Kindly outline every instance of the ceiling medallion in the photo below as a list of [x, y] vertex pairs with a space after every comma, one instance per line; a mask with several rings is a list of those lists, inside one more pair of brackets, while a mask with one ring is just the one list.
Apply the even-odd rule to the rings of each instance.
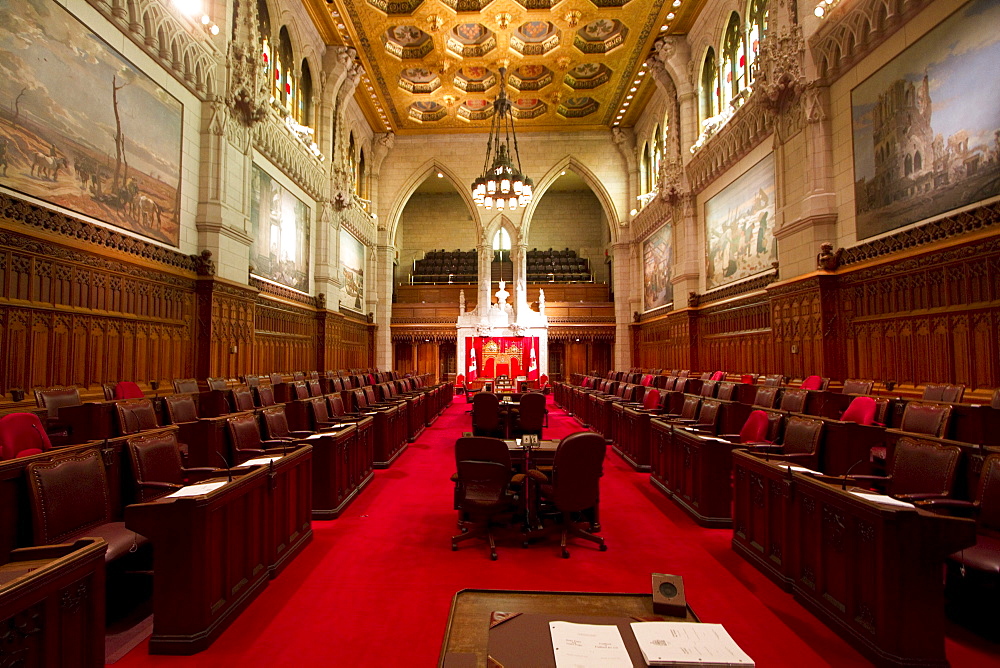
[[[514, 119], [511, 101], [507, 97], [505, 84], [506, 68], [500, 67], [500, 92], [494, 103], [483, 174], [471, 184], [472, 196], [478, 205], [490, 211], [494, 205], [500, 211], [507, 209], [512, 210], [526, 206], [531, 201], [533, 181], [522, 174], [516, 135], [514, 128]], [[510, 150], [513, 143], [513, 154]]]

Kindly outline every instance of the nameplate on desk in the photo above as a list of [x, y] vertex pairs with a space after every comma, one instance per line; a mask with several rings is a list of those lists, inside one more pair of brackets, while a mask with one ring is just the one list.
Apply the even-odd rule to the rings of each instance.
[[911, 509], [915, 507], [912, 503], [898, 500], [889, 496], [879, 494], [850, 491], [851, 494], [868, 501], [884, 505]]
[[217, 481], [186, 486], [162, 498], [177, 498], [197, 496], [207, 494], [227, 484], [227, 481]]
[[267, 465], [282, 458], [282, 456], [275, 456], [271, 457], [262, 457], [249, 460], [240, 464], [234, 468], [239, 468], [255, 466]]

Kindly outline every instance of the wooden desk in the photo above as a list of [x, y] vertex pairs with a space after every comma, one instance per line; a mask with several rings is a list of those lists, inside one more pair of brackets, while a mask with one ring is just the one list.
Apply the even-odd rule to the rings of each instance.
[[53, 665], [68, 668], [96, 668], [104, 665], [105, 583], [105, 542], [99, 538], [85, 538], [72, 543], [17, 549], [0, 567], [0, 620], [4, 620], [4, 635], [0, 658], [0, 665], [24, 668], [46, 668]]
[[698, 618], [689, 607], [685, 618], [654, 615], [651, 594], [616, 593], [565, 592], [466, 589], [457, 592], [453, 600], [438, 662], [439, 668], [464, 667], [487, 668], [487, 650], [490, 616], [493, 611], [551, 614], [554, 621], [582, 616], [615, 617], [652, 617], [667, 621], [680, 621], [697, 622]]
[[733, 453], [735, 488], [733, 549], [785, 588], [791, 589], [796, 599], [866, 655], [882, 665], [947, 665], [944, 648], [944, 587], [941, 568], [947, 555], [977, 542], [972, 520], [935, 515], [918, 509], [881, 504], [861, 498], [836, 485], [828, 484], [740, 451]]
[[655, 418], [650, 421], [654, 447], [652, 484], [670, 497], [701, 526], [712, 528], [729, 528], [732, 524], [730, 505], [732, 496], [730, 478], [732, 467], [732, 450], [738, 446], [724, 440], [695, 433]]
[[208, 493], [192, 497], [166, 498], [125, 508], [125, 526], [149, 538], [154, 546], [154, 624], [149, 653], [190, 655], [206, 648], [267, 584], [313, 537], [310, 524], [312, 447], [303, 446], [274, 462], [273, 466], [261, 466]]
[[[337, 518], [350, 503], [373, 478], [372, 452], [355, 423], [345, 423], [341, 429], [315, 434], [299, 442], [313, 446], [312, 520], [327, 520]], [[373, 421], [368, 417], [368, 424]]]

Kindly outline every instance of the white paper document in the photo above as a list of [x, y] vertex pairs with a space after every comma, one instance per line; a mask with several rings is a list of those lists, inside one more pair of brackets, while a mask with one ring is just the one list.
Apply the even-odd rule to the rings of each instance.
[[186, 486], [164, 497], [165, 498], [175, 498], [196, 496], [206, 494], [227, 484], [227, 481], [219, 481], [215, 482], [203, 483]]
[[787, 465], [787, 468], [794, 472], [812, 475], [822, 475], [822, 473], [818, 471], [804, 467], [796, 465]]
[[677, 622], [640, 622], [630, 624], [646, 663], [651, 666], [755, 666], [754, 662], [732, 639], [721, 624], [708, 624]]
[[275, 456], [271, 457], [262, 457], [249, 460], [233, 468], [249, 467], [269, 464], [273, 461], [276, 461], [282, 458], [282, 456]]
[[911, 503], [895, 499], [889, 496], [872, 493], [866, 493], [853, 491], [850, 493], [865, 500], [881, 504], [905, 508], [914, 508], [915, 506]]
[[561, 668], [631, 668], [633, 664], [617, 626], [582, 624], [555, 621], [549, 622], [556, 667]]

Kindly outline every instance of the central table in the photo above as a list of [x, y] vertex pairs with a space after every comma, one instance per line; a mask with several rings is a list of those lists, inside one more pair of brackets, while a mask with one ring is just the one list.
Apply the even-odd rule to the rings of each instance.
[[565, 592], [465, 589], [456, 593], [453, 600], [438, 662], [439, 668], [487, 668], [487, 654], [491, 613], [496, 611], [551, 615], [552, 620], [579, 621], [578, 617], [622, 617], [653, 618], [665, 621], [679, 621], [698, 622], [698, 618], [688, 606], [686, 617], [661, 616], [653, 613], [652, 594], [618, 593]]

